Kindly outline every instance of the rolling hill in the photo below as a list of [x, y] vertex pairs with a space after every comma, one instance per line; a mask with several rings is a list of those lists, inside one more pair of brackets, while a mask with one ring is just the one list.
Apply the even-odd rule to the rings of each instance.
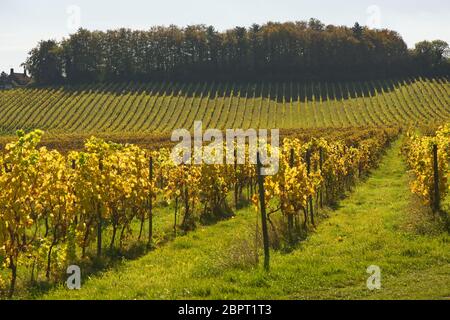
[[54, 134], [143, 133], [168, 133], [177, 128], [192, 128], [195, 120], [202, 120], [205, 127], [222, 129], [229, 128], [278, 128], [282, 129], [365, 126], [431, 124], [444, 122], [450, 120], [450, 84], [447, 78], [420, 78], [408, 79], [359, 82], [346, 82], [326, 83], [322, 82], [300, 83], [216, 83], [212, 82], [198, 83], [165, 82], [143, 83], [109, 83], [71, 86], [37, 87], [0, 91], [0, 134], [9, 135], [20, 129], [30, 130], [38, 128]]

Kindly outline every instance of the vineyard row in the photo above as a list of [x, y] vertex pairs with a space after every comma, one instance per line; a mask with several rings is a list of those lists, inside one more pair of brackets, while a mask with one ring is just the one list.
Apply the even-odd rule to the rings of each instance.
[[40, 129], [55, 133], [166, 133], [178, 128], [192, 128], [195, 120], [201, 120], [208, 128], [278, 128], [283, 129], [337, 127], [356, 127], [390, 125], [440, 124], [450, 119], [450, 86], [447, 79], [420, 79], [356, 82], [324, 83], [314, 82], [306, 84], [294, 83], [177, 83], [170, 82], [156, 83], [112, 83], [59, 87], [17, 89], [8, 91], [0, 91], [0, 134], [11, 134], [20, 129], [29, 130]]
[[[42, 268], [48, 282], [66, 266], [88, 256], [90, 245], [95, 243], [97, 257], [102, 257], [105, 248], [104, 234], [107, 229], [112, 233], [108, 249], [121, 248], [131, 236], [133, 221], [141, 225], [138, 240], [145, 240], [150, 248], [154, 245], [153, 219], [158, 213], [161, 201], [172, 206], [174, 212], [173, 233], [190, 231], [200, 222], [226, 218], [234, 214], [232, 207], [240, 207], [247, 194], [247, 201], [252, 200], [258, 207], [256, 170], [255, 165], [175, 165], [171, 159], [169, 148], [150, 152], [133, 145], [109, 143], [97, 138], [91, 138], [86, 143], [84, 151], [63, 155], [57, 151], [37, 147], [42, 135], [41, 130], [27, 134], [18, 131], [19, 139], [7, 145], [0, 158], [0, 276], [5, 274], [4, 270], [10, 270], [9, 296], [14, 293], [19, 267], [30, 266], [33, 276]], [[280, 169], [276, 176], [267, 177], [264, 187], [268, 213], [268, 220], [272, 224], [275, 215], [289, 224], [287, 239], [294, 241], [299, 231], [314, 225], [318, 207], [334, 203], [361, 177], [377, 164], [383, 151], [398, 134], [398, 129], [369, 129], [356, 131], [348, 135], [346, 140], [337, 140], [327, 136], [305, 140], [295, 139], [285, 139], [280, 150]], [[147, 234], [143, 234], [144, 224], [148, 226]]]

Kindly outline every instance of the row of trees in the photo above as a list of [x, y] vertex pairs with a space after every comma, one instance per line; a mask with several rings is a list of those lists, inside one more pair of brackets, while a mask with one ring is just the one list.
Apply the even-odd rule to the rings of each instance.
[[409, 51], [400, 34], [389, 30], [372, 30], [357, 24], [352, 28], [343, 26], [325, 25], [318, 20], [312, 19], [308, 22], [298, 22], [255, 24], [249, 28], [238, 27], [219, 33], [213, 26], [193, 25], [182, 28], [172, 25], [168, 27], [154, 27], [147, 31], [133, 31], [129, 29], [110, 30], [105, 32], [82, 29], [60, 42], [53, 40], [40, 42], [37, 47], [31, 50], [25, 65], [37, 82], [47, 84], [65, 81], [69, 83], [107, 81], [170, 79], [181, 80], [272, 79], [320, 79], [369, 78], [402, 75], [414, 70], [425, 73], [443, 69], [443, 64], [449, 64], [445, 56], [449, 45], [442, 41], [420, 43], [415, 50]]

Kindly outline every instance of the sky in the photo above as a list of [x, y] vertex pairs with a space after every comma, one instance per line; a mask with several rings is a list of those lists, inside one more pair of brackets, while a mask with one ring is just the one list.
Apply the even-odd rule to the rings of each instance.
[[254, 23], [276, 22], [307, 20], [312, 17], [320, 19], [324, 24], [352, 25], [356, 22], [374, 28], [387, 28], [400, 32], [409, 47], [422, 40], [441, 39], [450, 43], [450, 0], [396, 0], [347, 0], [343, 1], [299, 0], [222, 0], [218, 1], [208, 0], [125, 0], [0, 0], [0, 70], [9, 72], [10, 68], [20, 69], [20, 64], [25, 61], [28, 52], [41, 40], [55, 39], [60, 40], [72, 33], [80, 26], [88, 29], [104, 30], [125, 27], [144, 30], [156, 25], [166, 25], [175, 24], [182, 27], [191, 24], [201, 24], [214, 25], [219, 31], [239, 26], [249, 26]]

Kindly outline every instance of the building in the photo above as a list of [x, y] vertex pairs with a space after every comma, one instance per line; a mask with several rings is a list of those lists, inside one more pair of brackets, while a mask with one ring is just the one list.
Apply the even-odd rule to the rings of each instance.
[[15, 74], [14, 69], [11, 69], [9, 75], [4, 72], [3, 71], [0, 75], [0, 90], [5, 89], [11, 89], [17, 87], [24, 87], [31, 83], [31, 79], [27, 74], [25, 68], [23, 72], [24, 73], [16, 73]]

